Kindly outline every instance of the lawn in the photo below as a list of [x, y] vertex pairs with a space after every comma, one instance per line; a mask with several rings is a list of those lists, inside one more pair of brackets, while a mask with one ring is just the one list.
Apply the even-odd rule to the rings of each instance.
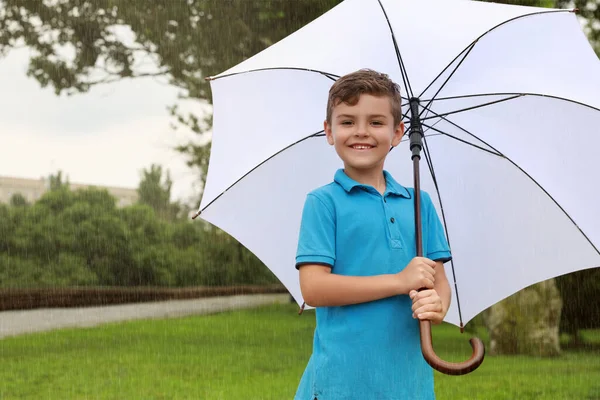
[[[85, 329], [71, 329], [0, 339], [0, 399], [211, 399], [291, 399], [310, 352], [314, 325], [313, 313], [309, 310], [299, 317], [293, 305], [277, 305], [242, 311], [212, 315], [163, 320], [135, 321]], [[554, 359], [541, 359], [530, 357], [487, 357], [480, 369], [466, 376], [451, 377], [435, 373], [437, 399], [600, 399], [600, 351], [596, 346], [577, 351], [573, 349]], [[434, 345], [439, 355], [455, 362], [469, 356], [468, 334], [461, 335], [454, 326], [434, 327]], [[600, 345], [600, 333], [588, 332], [588, 338]]]

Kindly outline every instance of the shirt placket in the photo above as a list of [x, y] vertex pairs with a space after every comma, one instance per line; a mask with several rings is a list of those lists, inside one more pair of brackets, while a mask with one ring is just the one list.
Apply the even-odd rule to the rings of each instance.
[[390, 240], [390, 244], [391, 248], [396, 249], [402, 249], [402, 242], [400, 236], [400, 232], [399, 225], [397, 220], [397, 216], [394, 215], [393, 209], [390, 205], [389, 196], [386, 192], [382, 197], [383, 208], [386, 220], [385, 222]]

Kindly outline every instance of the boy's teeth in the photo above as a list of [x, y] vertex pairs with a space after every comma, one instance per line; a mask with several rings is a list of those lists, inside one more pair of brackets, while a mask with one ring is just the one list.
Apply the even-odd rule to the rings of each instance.
[[367, 149], [372, 147], [373, 146], [359, 145], [354, 145], [353, 148], [358, 149]]

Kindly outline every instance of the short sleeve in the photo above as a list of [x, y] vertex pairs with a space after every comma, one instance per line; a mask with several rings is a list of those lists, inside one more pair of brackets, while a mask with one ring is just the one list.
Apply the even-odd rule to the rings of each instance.
[[446, 238], [444, 228], [428, 193], [422, 192], [423, 204], [426, 211], [426, 223], [424, 235], [425, 239], [425, 251], [426, 257], [432, 260], [445, 263], [451, 260], [452, 258], [448, 242]]
[[335, 260], [335, 220], [332, 210], [317, 195], [310, 193], [306, 198], [302, 215], [296, 258], [296, 266], [297, 270], [302, 264], [324, 264], [333, 267]]

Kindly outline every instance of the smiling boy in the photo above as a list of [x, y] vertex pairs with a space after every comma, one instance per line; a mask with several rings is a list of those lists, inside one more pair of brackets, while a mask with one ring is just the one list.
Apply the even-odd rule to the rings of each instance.
[[344, 166], [335, 173], [333, 182], [309, 193], [306, 199], [302, 219], [296, 259], [302, 293], [306, 304], [315, 307], [317, 324], [313, 341], [313, 351], [296, 393], [296, 400], [371, 399], [434, 399], [433, 372], [421, 354], [418, 323], [415, 318], [426, 319], [435, 324], [441, 323], [449, 307], [451, 295], [443, 264], [452, 258], [444, 232], [428, 193], [422, 192], [423, 243], [425, 257], [416, 257], [414, 223], [414, 190], [400, 185], [383, 166], [391, 148], [399, 144], [404, 134], [399, 87], [385, 75], [371, 70], [361, 70], [342, 77], [335, 82], [330, 89], [324, 128], [328, 143], [334, 147]]

